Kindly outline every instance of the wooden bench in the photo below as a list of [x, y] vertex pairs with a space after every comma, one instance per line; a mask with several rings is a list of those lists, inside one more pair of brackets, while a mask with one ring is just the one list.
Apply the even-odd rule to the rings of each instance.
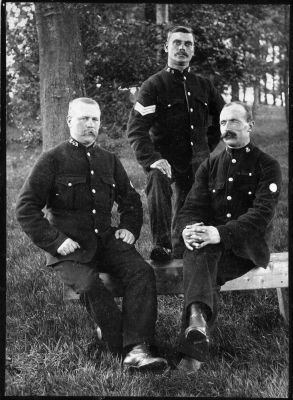
[[[269, 264], [267, 268], [256, 268], [250, 271], [246, 274], [234, 280], [227, 282], [221, 287], [221, 291], [246, 290], [265, 289], [276, 288], [277, 292], [280, 312], [287, 324], [289, 319], [288, 286], [288, 252], [281, 253], [272, 253]], [[170, 262], [160, 264], [147, 260], [147, 262], [153, 267], [156, 277], [158, 295], [179, 294], [183, 294], [183, 263], [181, 259], [175, 259]], [[118, 282], [107, 274], [101, 272], [100, 277], [103, 281], [106, 287], [112, 292], [115, 297], [122, 297], [122, 290]], [[75, 292], [69, 287], [64, 286], [63, 291], [63, 300], [72, 300], [79, 299], [79, 294]]]

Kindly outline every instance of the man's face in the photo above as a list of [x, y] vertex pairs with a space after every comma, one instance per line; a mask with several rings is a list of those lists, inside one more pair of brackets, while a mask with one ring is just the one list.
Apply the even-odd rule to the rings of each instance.
[[188, 66], [191, 59], [194, 53], [194, 39], [191, 33], [176, 32], [171, 34], [167, 43], [165, 46], [165, 51], [168, 52], [168, 65], [171, 67], [176, 68], [176, 66]]
[[254, 121], [247, 122], [247, 118], [246, 111], [240, 104], [234, 104], [228, 107], [224, 107], [220, 115], [220, 123], [221, 137], [226, 145], [233, 148], [240, 148], [246, 146], [250, 141], [250, 135]]
[[100, 124], [100, 110], [98, 106], [94, 104], [89, 104], [82, 102], [76, 102], [72, 107], [69, 115], [67, 121], [70, 131], [71, 136], [76, 140], [82, 144], [87, 146], [93, 143], [98, 135]]

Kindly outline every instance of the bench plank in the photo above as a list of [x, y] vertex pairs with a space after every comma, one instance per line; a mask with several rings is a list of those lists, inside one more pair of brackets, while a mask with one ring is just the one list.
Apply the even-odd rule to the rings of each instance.
[[[288, 288], [288, 252], [276, 253], [271, 254], [270, 262], [267, 268], [256, 268], [250, 271], [246, 274], [227, 283], [221, 287], [221, 291], [244, 290], [279, 288]], [[157, 290], [158, 294], [183, 294], [183, 261], [180, 259], [175, 259], [170, 262], [162, 264], [155, 263], [150, 260], [146, 260], [153, 268], [156, 276]], [[103, 281], [105, 285], [116, 297], [122, 297], [122, 291], [118, 282], [107, 274], [101, 272], [100, 277]], [[68, 300], [79, 299], [79, 295], [70, 288], [64, 287], [63, 299]]]

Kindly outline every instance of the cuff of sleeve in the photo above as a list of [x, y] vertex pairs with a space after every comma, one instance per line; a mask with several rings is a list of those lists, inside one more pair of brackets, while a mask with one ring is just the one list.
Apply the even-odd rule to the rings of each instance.
[[126, 229], [133, 234], [135, 238], [135, 243], [138, 240], [140, 233], [141, 228], [134, 228], [133, 224], [132, 226], [123, 224], [124, 225], [118, 225], [120, 226], [116, 229]]
[[221, 240], [221, 242], [226, 250], [231, 249], [233, 244], [233, 239], [232, 234], [230, 230], [227, 226], [223, 225], [221, 225], [216, 227], [219, 233]]
[[46, 247], [44, 250], [54, 256], [57, 254], [57, 250], [64, 241], [68, 238], [64, 233], [60, 232], [55, 240], [47, 246]]
[[149, 170], [151, 169], [150, 166], [157, 161], [163, 158], [161, 154], [157, 152], [154, 152], [151, 157], [146, 160], [145, 162], [143, 161], [142, 160], [141, 164], [145, 169]]

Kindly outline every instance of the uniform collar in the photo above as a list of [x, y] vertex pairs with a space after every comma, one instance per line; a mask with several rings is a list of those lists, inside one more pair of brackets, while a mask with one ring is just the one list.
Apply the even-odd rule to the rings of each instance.
[[190, 67], [185, 68], [182, 72], [180, 70], [172, 68], [167, 65], [165, 68], [166, 71], [171, 74], [176, 76], [183, 77], [181, 76], [186, 76], [190, 73], [191, 69]]
[[227, 146], [226, 149], [227, 154], [228, 154], [232, 157], [238, 157], [242, 155], [243, 154], [248, 154], [253, 150], [254, 146], [250, 141], [247, 145], [241, 148], [231, 148]]
[[85, 146], [74, 139], [75, 138], [70, 137], [68, 141], [70, 145], [72, 145], [74, 147], [83, 149], [88, 150], [96, 148], [97, 145], [96, 140], [94, 143], [87, 147], [88, 146]]

